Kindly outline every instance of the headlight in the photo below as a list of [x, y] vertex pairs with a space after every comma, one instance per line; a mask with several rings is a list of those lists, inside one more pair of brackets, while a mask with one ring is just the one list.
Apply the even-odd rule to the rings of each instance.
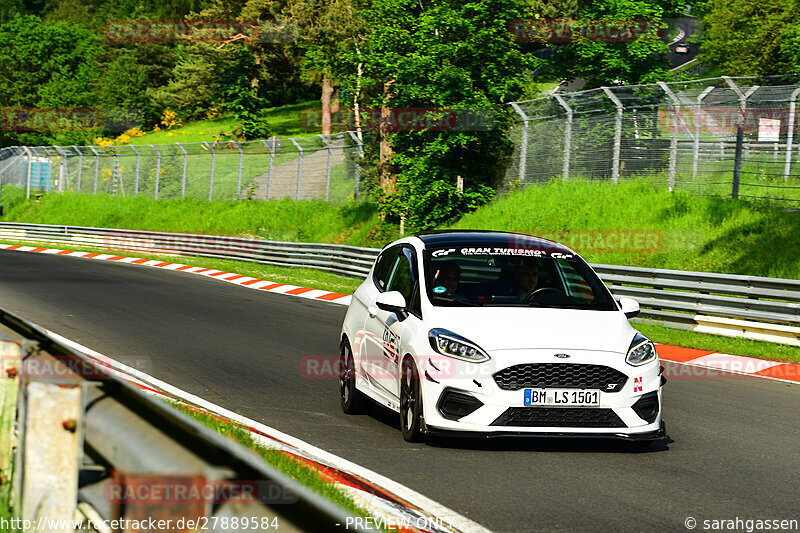
[[656, 349], [651, 341], [639, 333], [637, 333], [632, 341], [625, 361], [632, 366], [640, 366], [656, 359], [657, 357]]
[[429, 331], [429, 341], [433, 349], [440, 354], [472, 362], [481, 362], [491, 359], [486, 352], [472, 342], [456, 334], [444, 329], [439, 328], [435, 328]]

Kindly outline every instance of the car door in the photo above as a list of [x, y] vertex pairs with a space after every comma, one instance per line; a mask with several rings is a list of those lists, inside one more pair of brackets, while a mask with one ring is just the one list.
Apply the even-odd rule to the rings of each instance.
[[401, 351], [401, 342], [408, 320], [419, 320], [421, 315], [419, 311], [419, 290], [418, 273], [415, 250], [411, 246], [403, 245], [388, 272], [385, 285], [381, 291], [399, 291], [405, 298], [410, 311], [404, 321], [394, 313], [382, 310], [373, 305], [368, 311], [365, 327], [366, 369], [370, 376], [370, 380], [374, 387], [389, 399], [396, 401], [399, 397], [399, 374]]

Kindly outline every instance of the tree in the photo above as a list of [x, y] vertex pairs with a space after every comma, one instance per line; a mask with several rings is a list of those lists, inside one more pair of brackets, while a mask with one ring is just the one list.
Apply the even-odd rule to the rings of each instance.
[[362, 45], [367, 32], [366, 21], [358, 9], [357, 0], [289, 0], [286, 11], [291, 22], [296, 25], [299, 44], [304, 51], [302, 68], [307, 77], [321, 82], [322, 125], [322, 134], [329, 135], [332, 131], [332, 103], [337, 75], [342, 73], [346, 74], [352, 70], [353, 64], [348, 60]]
[[[530, 60], [512, 40], [507, 28], [508, 22], [524, 13], [525, 4], [515, 0], [427, 0], [375, 0], [365, 14], [372, 30], [362, 50], [367, 97], [374, 108], [381, 108], [377, 155], [381, 211], [387, 219], [404, 221], [411, 230], [424, 229], [451, 220], [489, 200], [493, 194], [493, 186], [502, 172], [511, 146], [504, 133], [509, 123], [508, 102], [517, 99], [523, 93]], [[494, 117], [489, 128], [432, 128], [422, 131], [393, 131], [398, 109], [428, 109], [427, 119], [465, 117], [463, 109]], [[458, 186], [460, 179], [463, 184], [463, 193]]]
[[246, 32], [233, 35], [223, 41], [210, 41], [198, 36], [187, 39], [182, 48], [181, 55], [168, 86], [157, 92], [157, 97], [162, 106], [179, 110], [184, 118], [199, 118], [212, 108], [231, 111], [237, 116], [246, 136], [259, 136], [265, 133], [265, 121], [260, 115], [265, 107], [292, 103], [310, 94], [309, 86], [300, 79], [300, 50], [287, 35], [275, 29], [282, 26], [281, 14], [285, 6], [283, 0], [249, 0], [237, 2], [214, 0], [206, 9], [188, 16], [187, 20], [237, 20], [247, 28]]
[[702, 44], [702, 58], [718, 63], [727, 75], [738, 76], [770, 75], [800, 72], [800, 22], [796, 16], [800, 11], [800, 0], [711, 0], [704, 20], [706, 24], [705, 37]]
[[[664, 79], [669, 69], [666, 59], [667, 44], [658, 36], [659, 27], [666, 28], [663, 19], [679, 16], [686, 3], [679, 0], [595, 0], [581, 4], [577, 10], [568, 2], [569, 12], [558, 16], [566, 18], [576, 17], [578, 24], [593, 24], [597, 21], [607, 21], [612, 24], [616, 22], [640, 20], [649, 21], [647, 31], [630, 40], [619, 42], [609, 42], [583, 37], [569, 43], [548, 45], [554, 50], [550, 63], [556, 75], [567, 79], [582, 78], [586, 81], [586, 88], [612, 85], [614, 83], [632, 84], [651, 83]], [[552, 9], [545, 16], [537, 12], [544, 7], [533, 4], [536, 17], [553, 17]]]
[[[45, 24], [36, 16], [16, 15], [11, 21], [0, 26], [0, 41], [3, 45], [0, 49], [0, 107], [38, 108], [87, 108], [95, 105], [91, 87], [98, 74], [96, 62], [101, 50], [98, 40], [91, 32], [80, 26], [62, 22]], [[48, 131], [37, 134], [4, 133], [2, 143], [47, 142], [54, 137]], [[79, 139], [86, 136], [76, 132], [74, 137]]]

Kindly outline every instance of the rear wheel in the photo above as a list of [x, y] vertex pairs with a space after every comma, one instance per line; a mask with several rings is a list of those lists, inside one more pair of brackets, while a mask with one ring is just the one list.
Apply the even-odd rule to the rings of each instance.
[[349, 343], [347, 341], [343, 341], [340, 348], [339, 383], [340, 402], [343, 412], [347, 414], [357, 414], [363, 412], [364, 406], [364, 400], [361, 394], [356, 388], [356, 375], [354, 361]]
[[408, 357], [403, 360], [400, 393], [400, 417], [402, 434], [405, 440], [411, 442], [418, 442], [424, 440], [425, 434], [425, 426], [422, 414], [422, 400], [420, 380], [416, 367], [411, 357]]

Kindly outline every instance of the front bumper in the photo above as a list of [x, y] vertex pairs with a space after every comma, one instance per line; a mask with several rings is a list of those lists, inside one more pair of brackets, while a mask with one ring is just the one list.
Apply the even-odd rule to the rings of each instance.
[[[616, 391], [604, 390], [592, 387], [548, 387], [578, 390], [598, 390], [600, 405], [589, 407], [524, 406], [524, 388], [537, 388], [521, 385], [514, 390], [503, 390], [492, 376], [499, 371], [519, 364], [548, 364], [553, 367], [552, 352], [536, 353], [527, 350], [505, 352], [484, 363], [472, 363], [454, 360], [447, 369], [442, 370], [442, 360], [421, 358], [424, 419], [431, 434], [459, 434], [494, 437], [528, 435], [576, 437], [605, 437], [629, 440], [650, 440], [663, 438], [661, 415], [661, 391], [662, 379], [658, 360], [639, 367], [633, 367], [624, 362], [624, 355], [595, 352], [571, 353], [570, 362], [563, 365], [603, 365], [625, 375], [625, 381]], [[479, 406], [464, 416], [457, 416], [442, 410], [442, 399], [447, 392], [470, 396], [479, 402]], [[642, 410], [642, 404], [653, 403], [656, 410]]]
[[498, 431], [484, 433], [472, 431], [449, 430], [427, 426], [427, 435], [433, 437], [462, 438], [472, 438], [495, 439], [524, 437], [529, 438], [585, 438], [594, 439], [598, 438], [619, 440], [631, 442], [638, 442], [657, 441], [666, 438], [666, 423], [662, 420], [657, 430], [645, 433], [599, 433], [543, 432]]

